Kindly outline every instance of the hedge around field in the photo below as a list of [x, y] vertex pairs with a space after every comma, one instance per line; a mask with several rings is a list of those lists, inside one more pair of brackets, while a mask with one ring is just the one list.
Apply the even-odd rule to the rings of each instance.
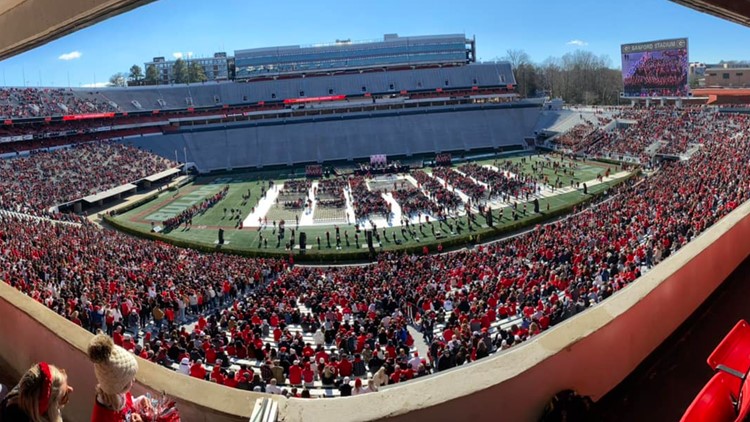
[[[547, 212], [541, 212], [500, 227], [483, 227], [478, 229], [462, 231], [462, 235], [443, 239], [435, 239], [414, 245], [404, 245], [385, 248], [376, 248], [376, 253], [385, 252], [390, 252], [414, 254], [423, 254], [423, 249], [426, 245], [431, 253], [436, 253], [438, 245], [442, 244], [443, 252], [454, 250], [477, 244], [487, 243], [522, 231], [535, 225], [545, 223], [571, 213], [576, 208], [595, 201], [604, 195], [607, 190], [592, 194], [582, 201]], [[103, 220], [110, 226], [125, 233], [146, 239], [164, 242], [180, 247], [188, 248], [207, 253], [224, 253], [257, 258], [288, 258], [291, 252], [284, 250], [240, 249], [227, 245], [221, 246], [173, 238], [163, 234], [140, 230], [124, 224], [112, 216], [104, 215]], [[373, 259], [368, 250], [328, 251], [308, 250], [303, 253], [299, 250], [293, 253], [294, 261], [312, 264], [340, 264], [345, 263], [368, 262]], [[618, 185], [640, 174], [640, 169], [635, 169], [632, 173], [620, 180]], [[138, 205], [148, 202], [146, 197], [142, 199]]]

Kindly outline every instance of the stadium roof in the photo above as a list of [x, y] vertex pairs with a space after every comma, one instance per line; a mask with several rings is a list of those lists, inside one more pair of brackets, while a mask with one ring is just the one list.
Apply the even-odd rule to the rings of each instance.
[[750, 26], [750, 0], [670, 0], [674, 2], [697, 10], [706, 13], [746, 26]]
[[156, 182], [160, 180], [175, 174], [179, 173], [181, 170], [178, 168], [171, 168], [156, 174], [147, 177], [144, 179], [150, 182]]
[[116, 195], [127, 192], [133, 190], [134, 192], [137, 188], [137, 186], [129, 183], [123, 185], [112, 188], [108, 190], [87, 196], [83, 198], [84, 201], [93, 204], [101, 200], [107, 199]]
[[148, 3], [155, 0], [1, 0], [0, 5], [0, 60], [19, 54], [78, 30]]

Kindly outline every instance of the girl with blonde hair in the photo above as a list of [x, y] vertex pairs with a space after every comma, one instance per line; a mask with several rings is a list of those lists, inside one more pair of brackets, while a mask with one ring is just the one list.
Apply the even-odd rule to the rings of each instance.
[[73, 389], [68, 383], [65, 371], [45, 362], [39, 362], [26, 371], [19, 382], [0, 403], [0, 421], [29, 422], [63, 422], [62, 410], [69, 400], [69, 396]]

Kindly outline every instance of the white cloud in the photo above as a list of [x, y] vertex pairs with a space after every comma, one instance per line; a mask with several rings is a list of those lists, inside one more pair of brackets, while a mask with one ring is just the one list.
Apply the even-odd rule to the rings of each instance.
[[58, 57], [59, 60], [67, 61], [77, 59], [81, 57], [82, 53], [78, 51], [71, 51], [73, 52], [65, 53], [63, 54]]
[[82, 84], [81, 87], [86, 88], [99, 88], [106, 87], [108, 86], [108, 82], [95, 82], [97, 83], [86, 84]]
[[180, 52], [175, 52], [171, 55], [176, 59], [181, 59], [183, 56], [184, 55]]
[[582, 40], [576, 39], [569, 41], [565, 44], [569, 45], [582, 46], [587, 46], [588, 44], [588, 42]]

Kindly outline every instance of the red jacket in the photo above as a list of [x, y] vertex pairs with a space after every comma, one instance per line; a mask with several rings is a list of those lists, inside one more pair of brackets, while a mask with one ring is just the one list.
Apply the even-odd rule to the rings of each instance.
[[190, 368], [190, 375], [197, 378], [201, 379], [205, 379], [206, 373], [206, 371], [202, 364], [198, 363], [194, 363]]
[[302, 383], [302, 370], [299, 365], [292, 365], [289, 369], [289, 380], [290, 384], [295, 385], [303, 384]]
[[129, 391], [125, 396], [125, 406], [119, 412], [108, 409], [95, 400], [95, 403], [91, 418], [91, 422], [124, 422], [128, 420], [128, 415], [134, 411], [134, 407], [132, 397]]
[[351, 362], [347, 359], [342, 359], [338, 366], [339, 372], [341, 377], [347, 376], [351, 376], [352, 374], [352, 366]]

